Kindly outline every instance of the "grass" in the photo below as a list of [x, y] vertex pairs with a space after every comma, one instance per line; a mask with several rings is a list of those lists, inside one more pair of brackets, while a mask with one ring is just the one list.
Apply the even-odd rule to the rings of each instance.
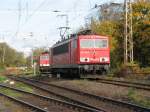
[[[33, 88], [23, 83], [17, 82], [14, 84], [15, 87], [23, 90], [29, 92], [33, 92]], [[20, 95], [19, 93], [9, 89], [1, 88], [0, 87], [0, 91], [5, 94], [9, 95], [13, 97], [21, 97], [21, 93]], [[6, 80], [8, 79], [4, 76], [0, 76], [0, 83], [2, 83]]]
[[2, 72], [6, 69], [4, 67], [0, 66], [0, 72]]
[[2, 83], [6, 80], [8, 79], [4, 76], [0, 76], [0, 83]]
[[0, 91], [4, 94], [8, 95], [12, 97], [20, 97], [23, 96], [19, 93], [15, 91], [8, 89], [4, 88], [0, 88]]
[[127, 94], [129, 100], [134, 103], [138, 105], [150, 108], [150, 100], [146, 98], [145, 97], [138, 94], [137, 93], [133, 88], [130, 88], [128, 92], [128, 96]]
[[105, 78], [107, 79], [112, 80], [115, 78], [114, 75], [110, 74], [109, 76], [108, 74]]
[[8, 102], [6, 102], [3, 104], [7, 107], [9, 107], [13, 104], [12, 103], [7, 101]]
[[15, 85], [16, 88], [19, 88], [25, 91], [29, 92], [33, 92], [33, 88], [23, 83], [17, 82]]

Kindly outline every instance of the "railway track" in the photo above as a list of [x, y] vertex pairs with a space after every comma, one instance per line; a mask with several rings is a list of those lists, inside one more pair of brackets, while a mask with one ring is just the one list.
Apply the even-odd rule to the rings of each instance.
[[146, 90], [150, 91], [150, 84], [139, 83], [135, 82], [125, 81], [115, 80], [111, 79], [97, 78], [86, 77], [84, 78], [80, 78], [82, 79], [91, 80], [89, 81], [94, 81], [102, 83], [110, 84], [115, 85], [127, 87], [132, 87], [133, 88]]
[[110, 109], [112, 109], [113, 109], [112, 106], [116, 107], [114, 109], [114, 111], [115, 112], [117, 112], [117, 108], [120, 107], [121, 109], [125, 108], [124, 109], [126, 108], [129, 109], [133, 111], [133, 110], [137, 112], [150, 112], [150, 109], [148, 108], [143, 107], [133, 104], [121, 101], [115, 100], [110, 98], [99, 96], [94, 95], [87, 93], [81, 91], [75, 90], [68, 88], [60, 86], [59, 86], [52, 84], [47, 83], [35, 80], [24, 78], [18, 78], [24, 80], [31, 82], [33, 82], [37, 84], [41, 84], [45, 86], [49, 86], [49, 90], [51, 87], [51, 90], [54, 90], [54, 88], [60, 89], [65, 91], [63, 92], [67, 92], [67, 91], [71, 93], [73, 93], [79, 95], [88, 99], [90, 99], [91, 103], [92, 101], [99, 102], [100, 105], [97, 106], [103, 106], [103, 104], [101, 102], [105, 103], [107, 105], [107, 109], [110, 110], [108, 111], [114, 112], [108, 108], [110, 107]]
[[[33, 93], [29, 92], [19, 89], [15, 88], [2, 84], [0, 84], [0, 87], [10, 89], [14, 91], [15, 91], [25, 94], [31, 95], [39, 98], [44, 100], [55, 104], [59, 106], [61, 105], [66, 107], [70, 109], [75, 109], [73, 110], [78, 111], [93, 112], [101, 112], [101, 111], [91, 108], [75, 104], [64, 101], [49, 97]], [[22, 102], [29, 105], [30, 106], [31, 104], [31, 108], [33, 105], [33, 109], [34, 108], [36, 109], [37, 107], [38, 112], [50, 112], [41, 108], [42, 107], [35, 106], [33, 104], [20, 100], [9, 96], [2, 93], [0, 93], [1, 94], [8, 97], [8, 98], [15, 99], [16, 102], [16, 100], [20, 102], [18, 103]]]
[[4, 94], [0, 92], [0, 96], [6, 97], [7, 98], [13, 101], [26, 107], [30, 109], [34, 112], [48, 112], [48, 111], [43, 109], [28, 102], [26, 102], [22, 100], [18, 99], [14, 97], [12, 97], [8, 95]]
[[90, 105], [89, 104], [76, 99], [71, 98], [66, 96], [64, 96], [60, 94], [59, 94], [56, 92], [50, 91], [52, 90], [46, 87], [43, 87], [46, 85], [43, 85], [40, 83], [33, 81], [23, 78], [15, 77], [10, 77], [10, 76], [8, 77], [14, 80], [22, 82], [35, 87], [36, 88], [40, 89], [40, 90], [48, 92], [48, 93], [58, 97], [60, 100], [60, 98], [64, 101], [69, 103], [83, 107], [84, 107], [90, 110], [90, 112], [107, 112], [109, 111], [105, 111], [105, 110], [101, 108], [97, 108], [96, 106]]
[[[91, 112], [100, 112], [100, 111], [90, 108], [79, 105], [74, 104], [63, 101], [56, 99], [52, 98], [37, 94], [29, 92], [19, 89], [15, 88], [2, 84], [0, 84], [0, 88], [4, 88], [19, 92], [25, 94], [31, 95], [37, 97], [46, 101], [52, 102], [58, 105], [62, 105], [67, 107], [68, 108], [80, 111]], [[33, 107], [35, 110], [36, 108], [38, 112], [50, 112], [41, 108], [42, 107], [34, 106], [33, 104], [23, 101], [7, 95], [2, 93], [0, 93], [0, 95], [2, 95], [16, 101], [20, 103], [24, 103], [28, 106]]]

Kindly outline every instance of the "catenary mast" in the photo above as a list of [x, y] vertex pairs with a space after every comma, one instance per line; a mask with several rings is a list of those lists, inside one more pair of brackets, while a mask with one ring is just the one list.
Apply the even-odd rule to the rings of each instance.
[[133, 61], [133, 37], [132, 22], [132, 5], [131, 0], [126, 0], [124, 1], [125, 9], [125, 18], [124, 33], [124, 62], [125, 64], [130, 63], [134, 62]]

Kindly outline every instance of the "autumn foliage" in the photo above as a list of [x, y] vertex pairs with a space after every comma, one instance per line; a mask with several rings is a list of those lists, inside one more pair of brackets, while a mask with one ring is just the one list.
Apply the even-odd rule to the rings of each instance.
[[[141, 67], [149, 67], [150, 65], [150, 1], [148, 0], [137, 0], [139, 1], [135, 1], [132, 3], [133, 13], [133, 32], [134, 50], [134, 62], [140, 66]], [[122, 65], [124, 56], [123, 57], [124, 51], [124, 10], [120, 11], [118, 11], [119, 15], [117, 19], [108, 19], [102, 20], [96, 21], [98, 20], [92, 20], [90, 27], [92, 30], [92, 32], [103, 35], [106, 35], [110, 37], [111, 39], [110, 46], [111, 44], [111, 68], [115, 68], [115, 69], [121, 66]], [[113, 17], [110, 13], [109, 18]], [[122, 8], [123, 10], [123, 7]]]

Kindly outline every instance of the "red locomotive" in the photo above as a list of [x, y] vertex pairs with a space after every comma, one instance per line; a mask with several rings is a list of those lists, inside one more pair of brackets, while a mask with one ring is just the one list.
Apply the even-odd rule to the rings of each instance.
[[81, 74], [96, 73], [100, 74], [103, 72], [107, 72], [110, 62], [110, 56], [109, 39], [107, 36], [93, 35], [73, 35], [69, 38], [58, 42], [50, 48], [50, 51], [48, 55], [50, 56], [49, 61], [49, 66], [47, 69], [53, 74], [61, 74], [62, 76], [73, 77], [80, 77]]
[[41, 53], [41, 55], [39, 57], [39, 68], [40, 72], [45, 73], [50, 71], [50, 67], [51, 63], [49, 52], [45, 52]]

